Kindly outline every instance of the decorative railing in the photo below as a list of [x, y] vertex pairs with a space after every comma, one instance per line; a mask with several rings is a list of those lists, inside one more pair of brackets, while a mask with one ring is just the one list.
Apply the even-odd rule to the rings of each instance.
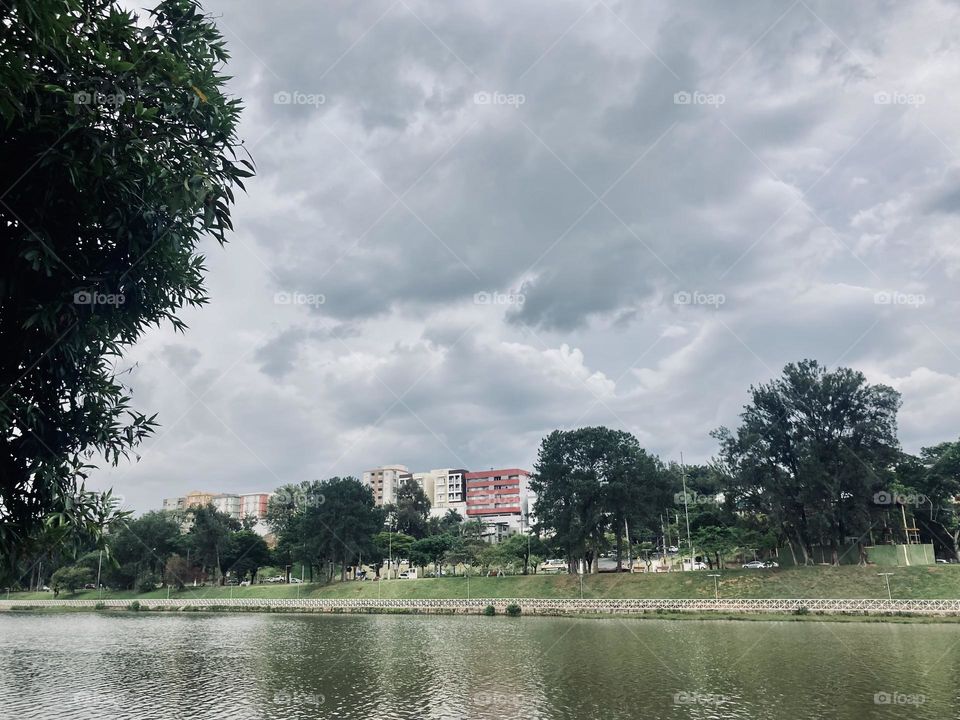
[[[333, 599], [215, 598], [199, 596], [187, 599], [136, 599], [140, 606], [152, 608], [191, 608], [296, 609], [335, 612], [402, 610], [413, 612], [480, 612], [489, 604], [502, 613], [508, 605], [518, 605], [525, 614], [622, 614], [662, 611], [685, 612], [723, 612], [782, 613], [789, 612], [874, 614], [899, 613], [942, 615], [960, 614], [960, 599], [932, 599], [916, 600], [894, 599], [580, 599], [514, 598], [439, 599], [421, 600], [397, 599]], [[134, 600], [46, 599], [42, 600], [0, 600], [0, 609], [31, 607], [128, 607]]]

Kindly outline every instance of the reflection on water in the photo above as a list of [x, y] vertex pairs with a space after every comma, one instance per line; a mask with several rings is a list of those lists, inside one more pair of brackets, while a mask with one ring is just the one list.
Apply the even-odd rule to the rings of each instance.
[[960, 718], [960, 625], [926, 625], [533, 618], [361, 615], [327, 616], [227, 614], [3, 614], [0, 618], [0, 717], [101, 719], [186, 718], [605, 718], [842, 718]]

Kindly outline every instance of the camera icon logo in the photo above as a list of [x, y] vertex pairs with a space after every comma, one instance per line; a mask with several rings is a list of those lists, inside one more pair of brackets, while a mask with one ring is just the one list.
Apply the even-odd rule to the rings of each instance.
[[287, 105], [291, 104], [292, 96], [290, 92], [284, 91], [280, 91], [274, 94], [273, 99], [274, 104], [283, 105]]

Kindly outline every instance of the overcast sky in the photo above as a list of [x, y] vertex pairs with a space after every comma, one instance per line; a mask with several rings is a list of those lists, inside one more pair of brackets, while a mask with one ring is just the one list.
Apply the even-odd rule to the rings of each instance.
[[95, 487], [113, 486], [137, 512], [158, 507], [162, 498], [195, 489], [248, 492], [400, 462], [416, 470], [444, 467], [532, 466], [541, 436], [554, 429], [601, 424], [630, 431], [662, 458], [706, 462], [717, 449], [708, 432], [735, 423], [750, 384], [770, 380], [788, 362], [807, 358], [850, 366], [901, 391], [900, 438], [907, 450], [957, 437], [960, 426], [960, 333], [957, 324], [960, 216], [958, 5], [945, 2], [566, 2], [351, 2], [210, 0], [231, 52], [231, 91], [246, 103], [241, 133], [260, 170], [237, 203], [230, 245], [205, 247], [211, 304], [185, 315], [190, 331], [151, 330], [128, 355], [136, 407], [159, 414], [162, 429], [142, 447], [141, 460], [95, 474]]

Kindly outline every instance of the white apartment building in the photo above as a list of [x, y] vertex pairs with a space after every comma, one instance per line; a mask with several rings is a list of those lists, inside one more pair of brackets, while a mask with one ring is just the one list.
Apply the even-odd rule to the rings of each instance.
[[465, 517], [466, 507], [466, 483], [465, 476], [467, 472], [465, 469], [444, 468], [431, 470], [430, 474], [434, 477], [434, 492], [432, 498], [432, 514], [441, 518], [450, 509], [455, 510]]
[[241, 515], [241, 497], [236, 494], [225, 493], [216, 495], [212, 498], [211, 504], [219, 511], [224, 513], [235, 519], [240, 519]]
[[413, 477], [407, 467], [402, 465], [385, 465], [363, 472], [362, 483], [372, 490], [376, 506], [382, 506], [386, 504], [392, 504], [396, 502], [396, 492], [402, 480]]

